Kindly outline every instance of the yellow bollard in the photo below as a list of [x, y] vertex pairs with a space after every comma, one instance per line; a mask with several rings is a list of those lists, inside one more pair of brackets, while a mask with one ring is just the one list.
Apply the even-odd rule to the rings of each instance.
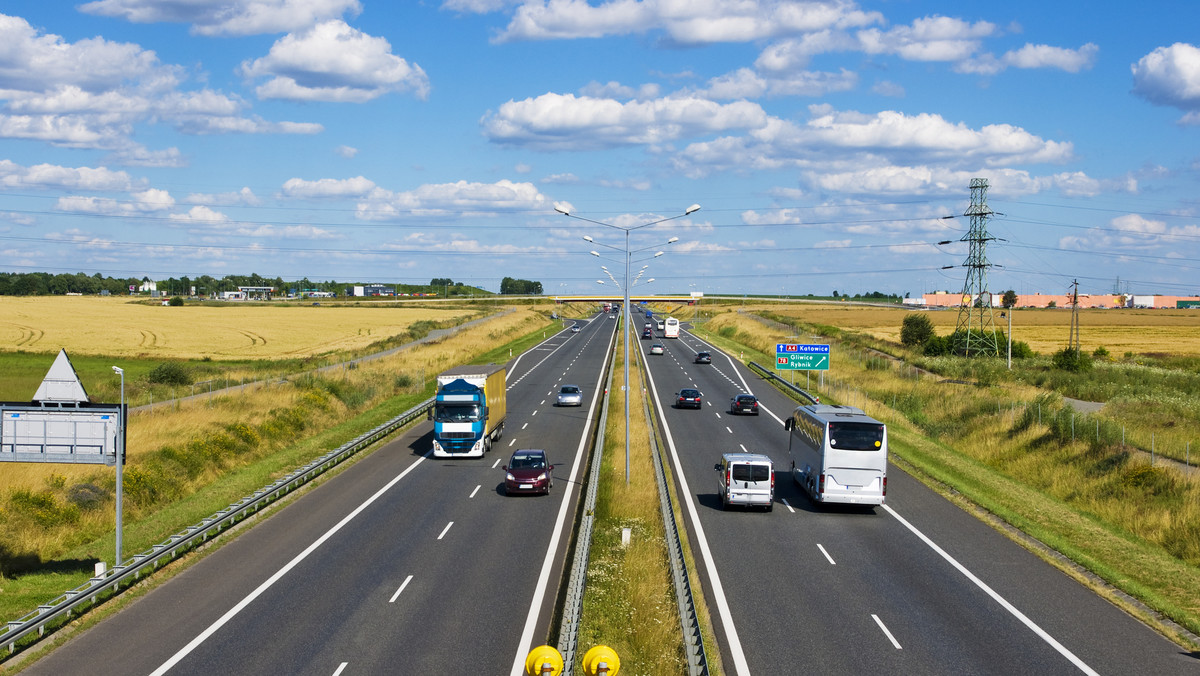
[[616, 676], [620, 666], [620, 661], [615, 651], [610, 647], [603, 645], [599, 645], [592, 648], [585, 653], [582, 664], [584, 672], [590, 676], [596, 676], [606, 674], [610, 676]]
[[525, 662], [525, 673], [529, 676], [557, 676], [562, 673], [564, 666], [562, 655], [553, 647], [548, 645], [542, 645], [530, 651]]

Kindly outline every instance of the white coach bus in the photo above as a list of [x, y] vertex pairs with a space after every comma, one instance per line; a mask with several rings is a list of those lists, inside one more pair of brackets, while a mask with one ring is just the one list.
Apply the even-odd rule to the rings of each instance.
[[679, 338], [679, 320], [673, 317], [667, 317], [664, 323], [664, 338]]
[[885, 504], [887, 483], [887, 434], [886, 425], [866, 415], [861, 409], [845, 406], [817, 404], [797, 407], [785, 423], [785, 428], [790, 431], [789, 452], [793, 480], [817, 503], [830, 502], [876, 505]]

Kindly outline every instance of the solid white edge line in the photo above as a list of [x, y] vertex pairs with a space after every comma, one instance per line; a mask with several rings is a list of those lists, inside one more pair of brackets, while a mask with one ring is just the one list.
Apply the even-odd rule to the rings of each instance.
[[829, 562], [832, 566], [837, 564], [824, 547], [818, 542], [817, 547]]
[[441, 533], [437, 538], [437, 540], [442, 540], [444, 536], [445, 536], [452, 526], [454, 522], [450, 521], [446, 526]]
[[696, 534], [706, 572], [712, 585], [719, 618], [727, 640], [735, 671], [740, 676], [748, 676], [750, 672], [720, 579], [713, 557], [701, 524], [693, 496], [685, 478], [678, 453], [650, 369], [647, 369], [647, 376], [662, 425], [675, 470], [675, 477], [680, 485], [682, 498], [687, 508], [689, 519]]
[[432, 450], [417, 459], [407, 468], [391, 480], [321, 536], [207, 628], [154, 671], [149, 676], [161, 676], [174, 666], [279, 580], [391, 488], [432, 454]]
[[[570, 495], [577, 485], [576, 479], [581, 465], [589, 431], [591, 427], [599, 397], [593, 395], [582, 435], [579, 442], [571, 473], [567, 482], [567, 490], [564, 490], [551, 539], [542, 566], [523, 630], [517, 646], [517, 651], [510, 672], [511, 676], [521, 676], [524, 672], [525, 661], [529, 652], [533, 647], [532, 642], [541, 606], [547, 592], [550, 576], [555, 560], [554, 555], [563, 532], [565, 524]], [[617, 336], [614, 329], [606, 354], [611, 354]], [[603, 382], [604, 367], [602, 359], [599, 382]]]
[[902, 650], [901, 646], [881, 620], [876, 614], [872, 614], [871, 616], [886, 636], [897, 650]]
[[1093, 676], [1099, 676], [1096, 672], [996, 592], [916, 528], [889, 506], [884, 503], [883, 508], [937, 553], [971, 581], [990, 596], [1004, 608], [1084, 673]]
[[388, 603], [394, 603], [406, 587], [411, 581], [413, 579], [413, 575], [409, 574], [407, 577], [390, 599]]

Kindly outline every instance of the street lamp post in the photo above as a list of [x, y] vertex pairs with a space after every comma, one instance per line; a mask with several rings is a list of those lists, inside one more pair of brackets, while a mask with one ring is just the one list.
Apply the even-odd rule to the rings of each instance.
[[[630, 324], [631, 320], [629, 278], [629, 267], [632, 254], [653, 247], [648, 247], [631, 251], [629, 247], [629, 238], [632, 231], [690, 215], [701, 208], [699, 204], [693, 204], [686, 209], [684, 213], [632, 227], [626, 228], [583, 217], [570, 213], [568, 209], [555, 206], [556, 211], [568, 217], [599, 225], [624, 231], [625, 235], [625, 283], [623, 287], [624, 325], [624, 370], [625, 412], [625, 476], [627, 486], [630, 480], [630, 471], [629, 450], [630, 446], [629, 357]], [[596, 242], [589, 236], [585, 236], [583, 240], [620, 251], [618, 247]], [[668, 244], [678, 241], [678, 237], [673, 237], [668, 240]], [[599, 252], [591, 251], [593, 255], [599, 257]], [[663, 252], [657, 252], [654, 257], [661, 256]]]
[[124, 370], [114, 365], [111, 369], [120, 376], [121, 385], [120, 414], [120, 421], [116, 453], [116, 534], [115, 561], [114, 568], [120, 567], [122, 562], [122, 504], [123, 486], [122, 488], [126, 416], [125, 403]]

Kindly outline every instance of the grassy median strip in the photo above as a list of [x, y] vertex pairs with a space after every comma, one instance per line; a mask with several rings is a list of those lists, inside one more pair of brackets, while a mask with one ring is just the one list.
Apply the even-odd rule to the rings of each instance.
[[[623, 384], [623, 350], [618, 342], [612, 392], [608, 400], [609, 409], [590, 557], [579, 633], [577, 673], [582, 673], [581, 656], [594, 645], [609, 645], [620, 657], [622, 673], [649, 674], [686, 674], [686, 660], [665, 539], [643, 405], [644, 386], [637, 368], [631, 368], [629, 483], [625, 482], [625, 403], [620, 391]], [[628, 528], [631, 532], [629, 545], [622, 545], [622, 530]]]

